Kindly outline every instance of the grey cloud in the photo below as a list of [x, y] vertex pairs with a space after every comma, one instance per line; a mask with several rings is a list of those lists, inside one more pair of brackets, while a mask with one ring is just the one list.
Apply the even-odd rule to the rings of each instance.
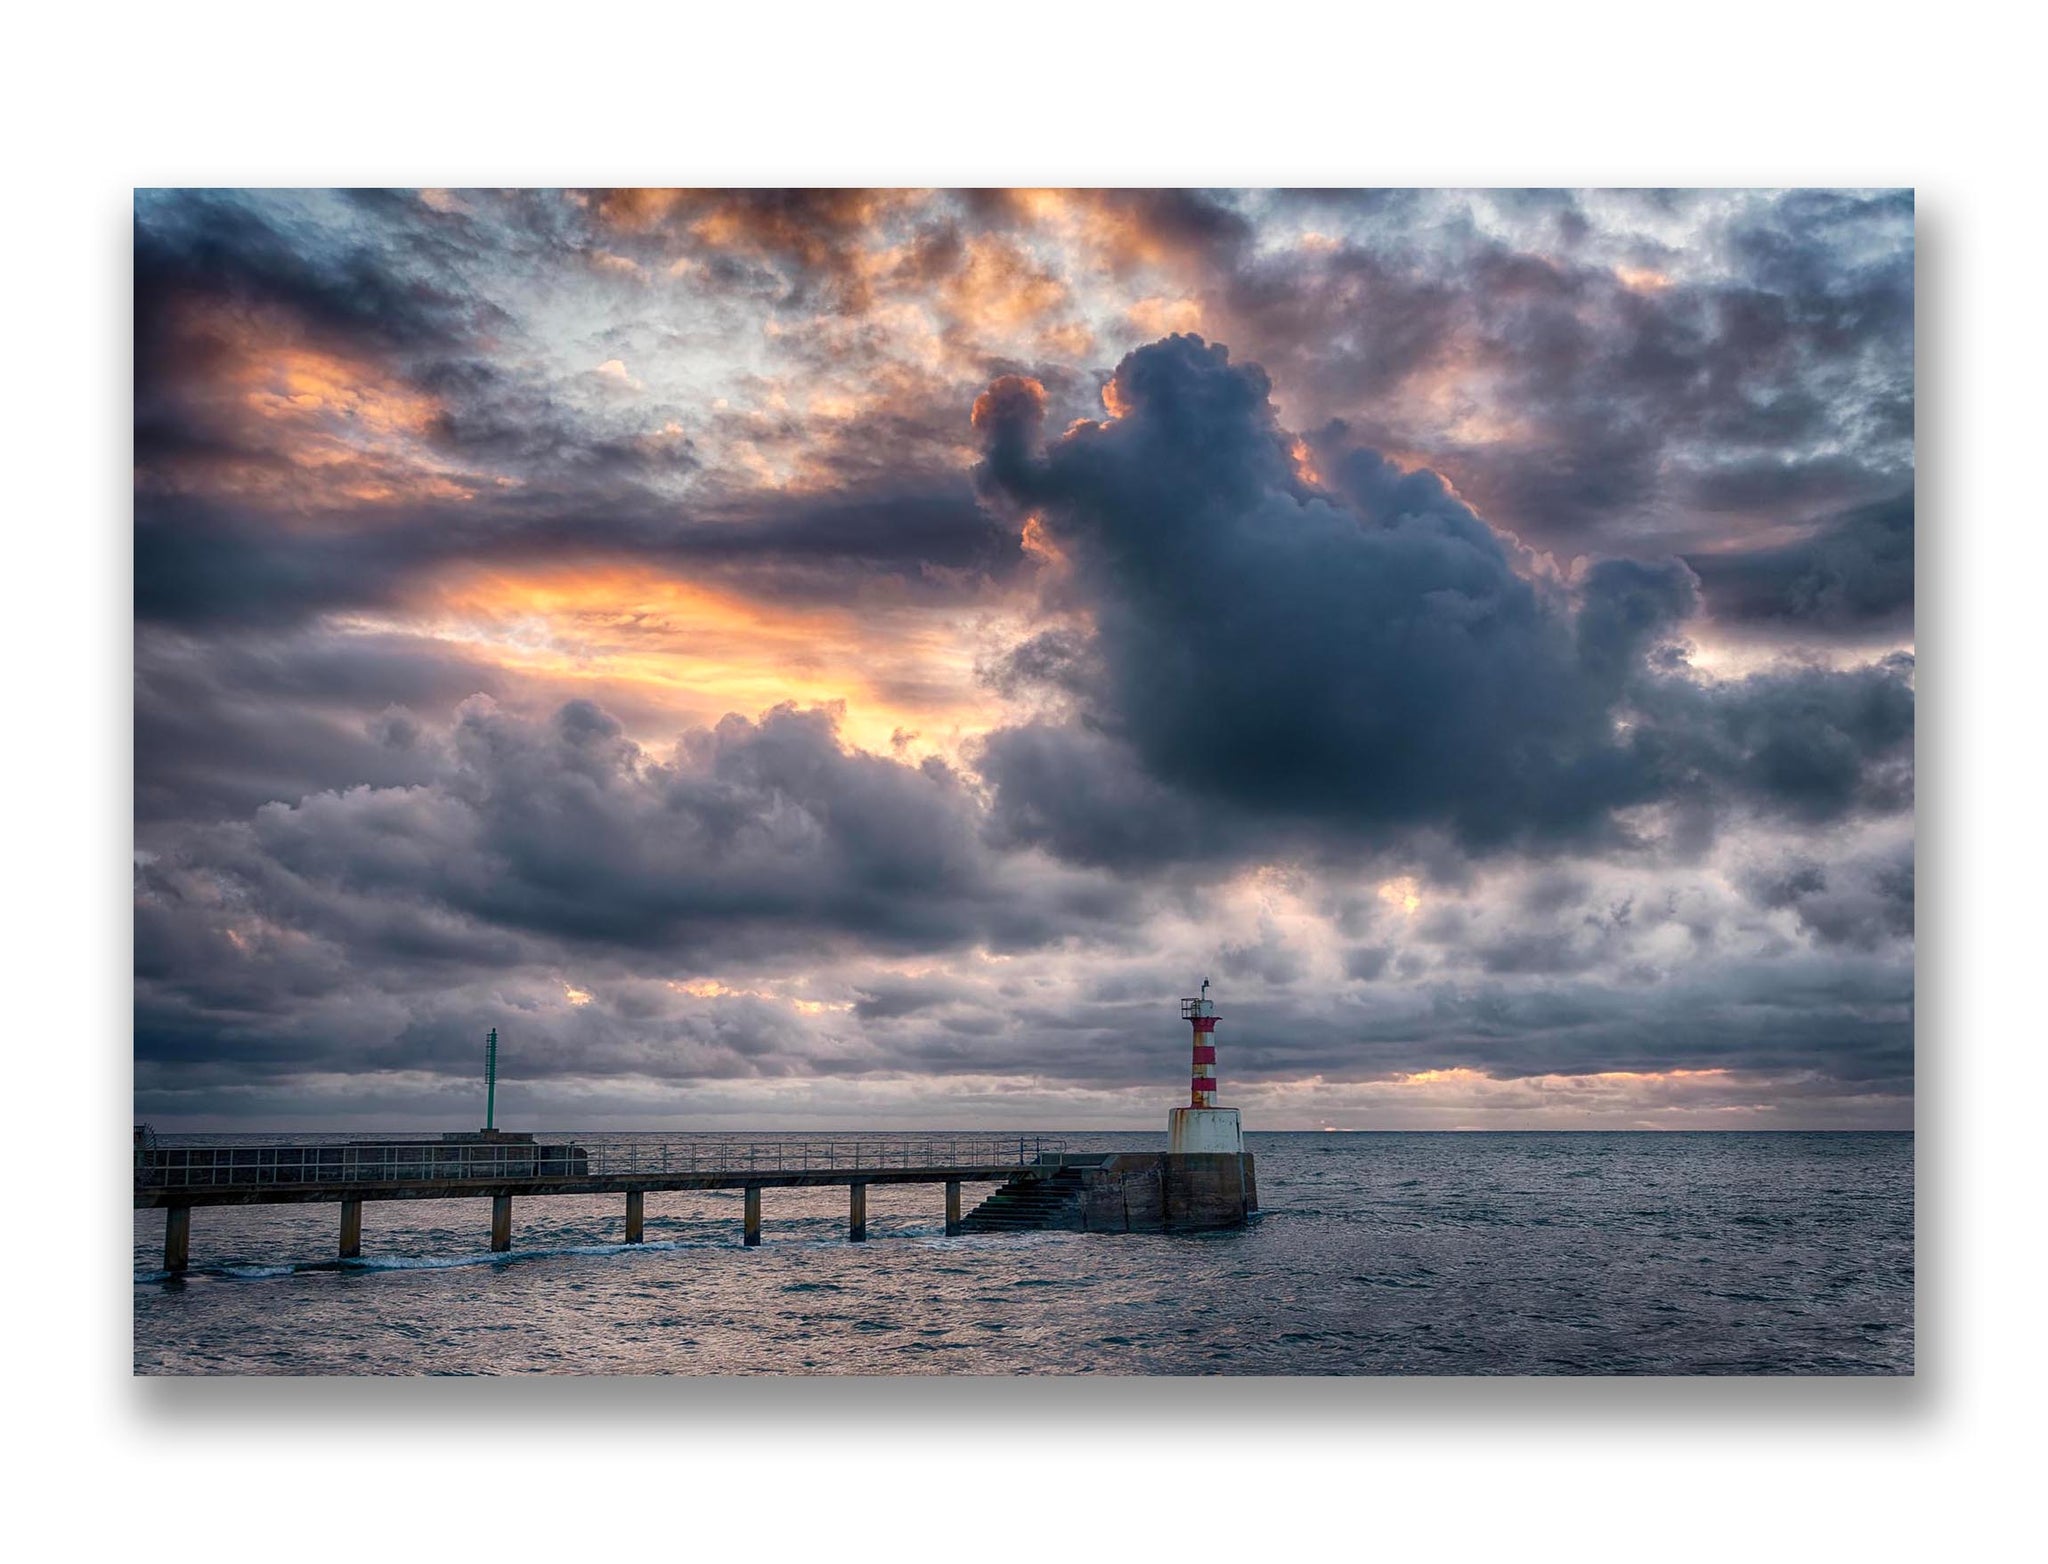
[[914, 767], [840, 748], [829, 715], [782, 707], [755, 723], [735, 716], [685, 736], [671, 760], [646, 755], [601, 708], [572, 701], [545, 722], [519, 719], [478, 698], [461, 707], [439, 772], [414, 786], [354, 787], [261, 806], [245, 824], [158, 830], [138, 878], [138, 975], [203, 996], [224, 973], [262, 973], [261, 1006], [284, 1004], [288, 993], [335, 992], [360, 974], [531, 961], [570, 949], [655, 955], [685, 975], [721, 958], [748, 961], [856, 950], [1023, 949], [1090, 931], [1103, 938], [1133, 909], [1132, 893], [1105, 882], [994, 855], [980, 841], [978, 805], [965, 780], [935, 760]]
[[[1022, 382], [999, 382], [975, 407], [987, 454], [979, 479], [993, 502], [1033, 511], [1068, 555], [1095, 626], [1084, 656], [1062, 646], [1055, 677], [1081, 697], [1078, 723], [1016, 726], [990, 735], [980, 765], [995, 788], [997, 835], [1097, 864], [1228, 853], [1245, 843], [1367, 842], [1391, 832], [1443, 829], [1471, 850], [1622, 839], [1621, 811], [1664, 802], [1708, 812], [1731, 804], [1814, 819], [1902, 807], [1910, 796], [1911, 662], [1896, 659], [1845, 674], [1802, 668], [1709, 687], [1655, 655], [1697, 606], [1695, 578], [1680, 562], [1594, 561], [1574, 602], [1518, 573], [1509, 545], [1430, 471], [1405, 472], [1371, 449], [1317, 448], [1325, 488], [1298, 475], [1263, 372], [1194, 337], [1175, 337], [1130, 354], [1115, 372], [1116, 420], [1075, 426], [1041, 447], [1043, 401]], [[1030, 646], [1011, 678], [1047, 661]]]
[[1801, 540], [1772, 548], [1693, 556], [1689, 562], [1700, 578], [1710, 610], [1716, 618], [1733, 623], [1792, 627], [1811, 632], [1860, 632], [1874, 630], [1910, 630], [1913, 604], [1914, 505], [1911, 493], [1843, 512]]
[[[1652, 216], [1690, 215], [1695, 229], [1679, 255], [1588, 223], [1585, 205], [1568, 192], [1445, 192], [1313, 197], [1307, 205], [1336, 235], [1316, 248], [1268, 247], [1218, 260], [1205, 287], [1214, 319], [1233, 342], [1274, 371], [1298, 415], [1347, 418], [1363, 439], [1413, 453], [1448, 473], [1488, 515], [1546, 546], [1621, 552], [1723, 533], [1730, 506], [1782, 525], [1893, 493], [1912, 467], [1912, 207], [1910, 194], [1795, 191], [1722, 200], [1675, 192]], [[1476, 412], [1490, 427], [1472, 437], [1444, 410]], [[1711, 273], [1687, 265], [1709, 253], [1726, 261]]]
[[1764, 908], [1792, 913], [1801, 929], [1825, 946], [1872, 950], [1912, 939], [1915, 915], [1914, 853], [1909, 843], [1892, 851], [1825, 865], [1813, 859], [1797, 855], [1772, 865], [1755, 867], [1745, 877], [1745, 889]]

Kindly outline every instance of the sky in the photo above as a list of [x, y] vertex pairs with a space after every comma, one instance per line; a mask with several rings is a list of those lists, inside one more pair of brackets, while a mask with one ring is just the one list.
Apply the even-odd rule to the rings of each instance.
[[135, 204], [135, 1086], [137, 1115], [165, 1129], [445, 1129], [481, 1123], [483, 1032], [501, 1031], [500, 1123], [519, 1128], [1158, 1128], [1187, 1090], [1181, 997], [1212, 981], [1222, 1094], [1252, 1129], [1908, 1128], [1913, 1083], [1913, 204], [1908, 191], [652, 191], [138, 192]]

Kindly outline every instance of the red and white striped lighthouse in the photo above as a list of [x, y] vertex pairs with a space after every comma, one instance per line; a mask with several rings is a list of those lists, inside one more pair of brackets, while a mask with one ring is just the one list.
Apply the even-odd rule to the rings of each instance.
[[1210, 981], [1203, 979], [1200, 996], [1181, 1000], [1181, 1016], [1191, 1022], [1193, 1037], [1193, 1062], [1190, 1105], [1195, 1108], [1215, 1108], [1216, 1097], [1214, 1029], [1217, 1022], [1213, 1003], [1206, 997]]
[[1199, 996], [1181, 1000], [1181, 1016], [1191, 1024], [1193, 1060], [1189, 1106], [1172, 1109], [1169, 1116], [1169, 1147], [1172, 1154], [1213, 1153], [1237, 1154], [1243, 1152], [1239, 1110], [1217, 1107], [1215, 1028], [1218, 1020], [1213, 1003], [1208, 998], [1209, 981], [1204, 978]]

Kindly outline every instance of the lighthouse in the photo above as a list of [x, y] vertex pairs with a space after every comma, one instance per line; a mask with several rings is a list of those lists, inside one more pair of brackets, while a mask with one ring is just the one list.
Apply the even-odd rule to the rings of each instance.
[[1239, 1110], [1217, 1107], [1215, 1028], [1218, 1020], [1213, 1002], [1208, 998], [1209, 980], [1203, 979], [1200, 995], [1180, 1000], [1180, 1014], [1192, 1027], [1192, 1068], [1189, 1106], [1174, 1108], [1169, 1115], [1169, 1154], [1198, 1153], [1241, 1154], [1243, 1150]]
[[1180, 1016], [1191, 1024], [1192, 1066], [1187, 1104], [1170, 1110], [1168, 1151], [1108, 1153], [1061, 1159], [1052, 1179], [1036, 1170], [993, 1196], [965, 1219], [961, 1231], [973, 1232], [1058, 1227], [1086, 1232], [1197, 1232], [1247, 1226], [1259, 1208], [1254, 1154], [1244, 1149], [1239, 1110], [1218, 1106], [1215, 1031], [1219, 1020], [1205, 979], [1197, 996], [1180, 1000]]

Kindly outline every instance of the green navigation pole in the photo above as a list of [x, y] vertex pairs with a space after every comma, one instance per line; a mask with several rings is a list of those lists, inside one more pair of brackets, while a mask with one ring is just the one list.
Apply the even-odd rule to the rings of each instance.
[[485, 1130], [494, 1130], [494, 1108], [497, 1055], [497, 1031], [495, 1027], [489, 1030], [487, 1041], [486, 1058], [487, 1109]]

